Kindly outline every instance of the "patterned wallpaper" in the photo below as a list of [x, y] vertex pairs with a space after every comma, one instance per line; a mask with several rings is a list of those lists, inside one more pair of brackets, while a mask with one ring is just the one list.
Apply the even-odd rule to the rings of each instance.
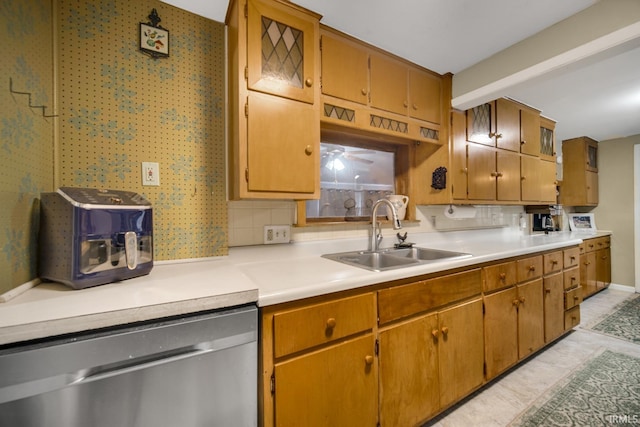
[[[154, 211], [154, 256], [156, 260], [183, 259], [225, 255], [228, 251], [225, 190], [224, 89], [224, 25], [181, 10], [155, 0], [52, 0], [56, 3], [57, 25], [55, 56], [57, 63], [58, 119], [44, 119], [10, 97], [0, 112], [3, 151], [11, 150], [15, 158], [6, 178], [2, 170], [2, 199], [7, 199], [0, 214], [0, 229], [4, 234], [2, 267], [20, 270], [21, 274], [11, 278], [1, 277], [0, 292], [35, 278], [35, 228], [37, 210], [33, 206], [40, 191], [51, 191], [59, 186], [98, 187], [136, 191], [143, 194], [152, 202]], [[51, 8], [46, 0], [3, 0], [0, 13], [5, 34], [16, 34], [11, 40], [12, 52], [2, 65], [3, 77], [14, 68], [34, 94], [42, 95], [44, 103], [52, 104], [52, 58], [33, 48], [51, 49]], [[154, 59], [138, 51], [139, 22], [149, 22], [148, 16], [155, 7], [161, 20], [160, 24], [170, 32], [170, 58]], [[160, 163], [160, 187], [141, 186], [141, 165], [142, 161]], [[56, 151], [52, 142], [52, 120], [57, 120]], [[34, 62], [42, 57], [50, 59], [47, 65]], [[24, 19], [18, 22], [14, 17], [23, 15]]]
[[[48, 106], [44, 111], [47, 115], [55, 113], [52, 108], [53, 98], [52, 11], [51, 0], [1, 0], [0, 5], [0, 34], [3, 57], [0, 63], [0, 167], [0, 294], [37, 276], [36, 262], [39, 201], [39, 193], [53, 190], [53, 124], [55, 119], [43, 117], [43, 109], [30, 109], [28, 104]], [[10, 89], [16, 92], [24, 92], [32, 95], [12, 93]]]

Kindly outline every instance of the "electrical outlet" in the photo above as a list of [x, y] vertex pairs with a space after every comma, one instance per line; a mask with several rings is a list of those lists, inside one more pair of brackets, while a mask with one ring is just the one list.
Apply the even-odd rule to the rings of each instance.
[[142, 186], [159, 186], [160, 184], [159, 163], [153, 162], [142, 162]]
[[290, 225], [264, 225], [264, 244], [289, 243], [290, 241]]

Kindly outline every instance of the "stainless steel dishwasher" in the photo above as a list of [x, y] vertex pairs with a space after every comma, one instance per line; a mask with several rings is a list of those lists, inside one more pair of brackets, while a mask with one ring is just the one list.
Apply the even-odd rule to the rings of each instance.
[[257, 309], [253, 305], [238, 308], [141, 324], [110, 330], [0, 349], [0, 427], [68, 427], [257, 426]]

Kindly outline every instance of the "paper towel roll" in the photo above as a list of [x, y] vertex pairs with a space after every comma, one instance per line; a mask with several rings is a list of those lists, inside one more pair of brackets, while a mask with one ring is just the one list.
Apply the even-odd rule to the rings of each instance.
[[474, 218], [476, 215], [476, 210], [475, 206], [464, 206], [448, 205], [450, 206], [445, 206], [444, 210], [444, 214], [447, 218], [456, 219], [463, 219]]

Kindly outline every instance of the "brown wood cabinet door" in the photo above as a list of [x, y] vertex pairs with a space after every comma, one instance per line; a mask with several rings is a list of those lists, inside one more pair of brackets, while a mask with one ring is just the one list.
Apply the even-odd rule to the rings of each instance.
[[609, 285], [611, 281], [611, 269], [610, 248], [604, 248], [606, 249], [601, 249], [595, 252], [596, 262], [596, 285], [599, 290]]
[[369, 84], [368, 77], [368, 52], [357, 46], [330, 34], [322, 34], [321, 62], [322, 93], [332, 96], [364, 104], [368, 103]]
[[497, 189], [496, 198], [500, 201], [520, 201], [520, 158], [518, 154], [502, 150], [496, 150], [496, 157], [497, 181]]
[[540, 160], [538, 165], [539, 171], [538, 171], [540, 179], [540, 201], [551, 204], [557, 204], [557, 192], [556, 165], [555, 161], [550, 161]]
[[541, 197], [541, 186], [539, 170], [540, 162], [539, 158], [527, 156], [521, 156], [521, 196], [523, 201], [539, 201]]
[[465, 127], [465, 122], [466, 118], [464, 113], [455, 111], [451, 113], [452, 128], [451, 147], [451, 170], [450, 174], [451, 178], [452, 194], [453, 199], [463, 200], [467, 198], [467, 145]]
[[[380, 426], [405, 426], [416, 425], [436, 412], [440, 406], [438, 363], [438, 342], [440, 335], [436, 314], [430, 314], [391, 328], [379, 333]], [[364, 425], [362, 422], [352, 425]]]
[[248, 117], [247, 178], [249, 191], [264, 192], [306, 193], [312, 197], [315, 191], [319, 191], [319, 121], [313, 105], [298, 102], [254, 92], [248, 96]]
[[581, 256], [580, 271], [580, 279], [584, 297], [591, 295], [597, 291], [596, 268], [596, 252], [588, 252]]
[[466, 111], [466, 118], [467, 140], [473, 142], [485, 145], [495, 146], [496, 126], [495, 119], [496, 115], [495, 110], [495, 102], [490, 102], [488, 103], [482, 104]]
[[483, 383], [484, 348], [482, 300], [478, 299], [439, 312], [438, 317], [440, 332], [439, 349], [440, 393], [440, 402], [442, 406], [446, 406], [456, 401]]
[[598, 172], [586, 171], [586, 203], [590, 205], [592, 204], [594, 205], [598, 204], [599, 200]]
[[374, 354], [374, 337], [371, 334], [349, 341], [275, 365], [275, 426], [346, 426], [357, 425], [376, 426], [378, 410], [377, 401], [377, 372]]
[[542, 347], [544, 343], [544, 313], [543, 302], [542, 279], [537, 279], [517, 286], [518, 292], [518, 298], [520, 302], [518, 309], [518, 325], [519, 337], [518, 348], [519, 357], [523, 358]]
[[512, 151], [520, 152], [520, 109], [518, 105], [501, 97], [496, 102], [496, 147]]
[[408, 104], [408, 70], [406, 66], [399, 62], [374, 54], [370, 55], [370, 102], [372, 107], [399, 114], [406, 115]]
[[561, 335], [564, 331], [564, 296], [563, 273], [560, 272], [543, 279], [544, 299], [544, 337], [546, 343], [553, 341]]
[[421, 70], [409, 68], [409, 115], [415, 118], [437, 124], [441, 123], [442, 78], [438, 77]]
[[316, 68], [316, 59], [318, 20], [286, 6], [273, 2], [266, 2], [259, 0], [248, 0], [247, 6], [247, 84], [250, 89], [310, 103], [315, 103], [315, 85], [319, 83]]
[[517, 289], [514, 287], [485, 296], [484, 301], [485, 308], [484, 323], [485, 345], [486, 376], [487, 380], [495, 377], [517, 362], [518, 358], [518, 343], [517, 294]]
[[468, 152], [467, 156], [468, 186], [468, 198], [472, 200], [495, 200], [496, 196], [496, 155], [494, 149], [474, 144], [468, 144], [467, 148]]
[[540, 122], [541, 124], [540, 115], [537, 111], [533, 111], [524, 108], [520, 110], [520, 149], [521, 153], [537, 156], [541, 155], [540, 132]]

